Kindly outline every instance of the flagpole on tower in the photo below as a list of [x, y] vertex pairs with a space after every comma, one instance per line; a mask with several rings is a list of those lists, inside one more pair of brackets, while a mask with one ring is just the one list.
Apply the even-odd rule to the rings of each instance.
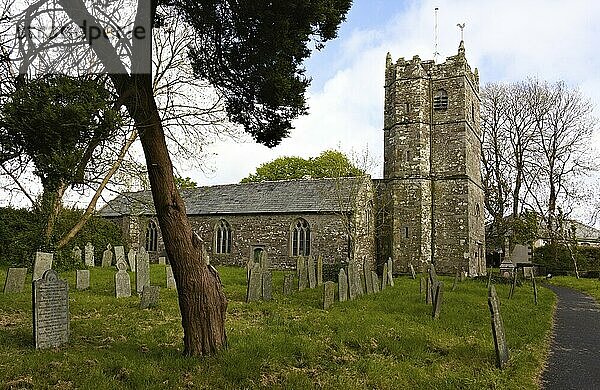
[[438, 55], [439, 57], [438, 46], [438, 14], [439, 8], [435, 6], [434, 13], [434, 42], [434, 51], [433, 55], [434, 59], [434, 63], [437, 63]]

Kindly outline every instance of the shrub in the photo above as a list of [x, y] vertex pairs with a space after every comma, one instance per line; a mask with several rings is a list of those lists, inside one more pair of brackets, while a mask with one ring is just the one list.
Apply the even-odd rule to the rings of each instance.
[[[558, 244], [548, 245], [536, 249], [534, 262], [546, 268], [546, 271], [553, 274], [568, 274], [574, 272], [574, 265], [569, 251], [566, 245]], [[574, 250], [579, 272], [583, 275], [587, 274], [591, 277], [598, 274], [600, 267], [600, 247], [579, 246]]]

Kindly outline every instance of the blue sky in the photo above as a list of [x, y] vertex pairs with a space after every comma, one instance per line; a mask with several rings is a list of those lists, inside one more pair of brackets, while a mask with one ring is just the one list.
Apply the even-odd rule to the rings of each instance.
[[[213, 171], [205, 173], [182, 166], [181, 173], [192, 178], [201, 185], [234, 183], [251, 173], [260, 164], [284, 155], [315, 156], [325, 149], [336, 148], [348, 153], [362, 155], [366, 149], [371, 157], [381, 163], [383, 156], [383, 75], [386, 52], [391, 52], [394, 60], [418, 55], [423, 59], [432, 59], [434, 50], [434, 8], [439, 7], [438, 24], [440, 61], [456, 53], [460, 39], [457, 23], [466, 23], [464, 34], [467, 58], [471, 66], [478, 68], [482, 84], [495, 81], [512, 81], [535, 77], [550, 81], [563, 80], [573, 86], [579, 86], [597, 105], [600, 101], [600, 58], [597, 47], [600, 36], [600, 1], [512, 0], [446, 0], [403, 1], [383, 0], [356, 0], [336, 39], [306, 62], [307, 73], [314, 80], [308, 92], [309, 115], [296, 119], [291, 135], [276, 148], [268, 149], [249, 140], [245, 142], [220, 141], [206, 148], [212, 155], [205, 163]], [[381, 177], [382, 164], [369, 167], [373, 177]]]

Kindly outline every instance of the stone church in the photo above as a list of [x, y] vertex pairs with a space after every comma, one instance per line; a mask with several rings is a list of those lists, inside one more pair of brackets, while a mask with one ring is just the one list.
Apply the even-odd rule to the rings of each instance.
[[[293, 180], [200, 187], [181, 191], [195, 232], [203, 239], [212, 263], [241, 265], [265, 250], [274, 268], [291, 268], [295, 266], [297, 256], [322, 255], [325, 264], [353, 261], [361, 265], [366, 260], [374, 268], [390, 257], [394, 260], [394, 273], [407, 272], [409, 263], [421, 270], [434, 263], [438, 272], [449, 274], [462, 269], [472, 276], [485, 274], [483, 196], [480, 169], [481, 132], [479, 114], [479, 79], [477, 69], [472, 71], [466, 60], [464, 46], [461, 41], [457, 55], [448, 57], [445, 62], [423, 61], [417, 55], [409, 60], [401, 58], [394, 63], [388, 53], [385, 70], [384, 145], [384, 179], [372, 179], [368, 177]], [[144, 246], [156, 258], [165, 250], [149, 191], [121, 194], [101, 209], [98, 214], [120, 225], [132, 248]]]

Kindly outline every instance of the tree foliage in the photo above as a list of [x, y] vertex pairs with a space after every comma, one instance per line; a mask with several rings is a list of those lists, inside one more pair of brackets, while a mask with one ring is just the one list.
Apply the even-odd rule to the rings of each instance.
[[252, 182], [284, 180], [308, 178], [328, 178], [360, 176], [366, 173], [358, 168], [341, 152], [333, 150], [326, 150], [316, 157], [306, 159], [299, 157], [291, 156], [278, 158], [270, 162], [263, 164], [257, 168], [255, 173], [241, 180], [242, 183]]

